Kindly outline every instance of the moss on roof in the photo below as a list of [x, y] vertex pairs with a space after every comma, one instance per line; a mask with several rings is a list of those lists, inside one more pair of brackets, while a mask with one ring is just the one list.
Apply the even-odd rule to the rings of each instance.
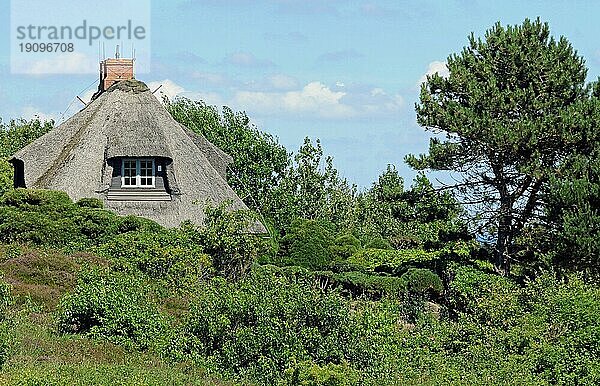
[[113, 84], [106, 92], [111, 92], [117, 90], [126, 92], [141, 93], [148, 91], [150, 91], [146, 84], [138, 80], [134, 79], [126, 80], [119, 81]]

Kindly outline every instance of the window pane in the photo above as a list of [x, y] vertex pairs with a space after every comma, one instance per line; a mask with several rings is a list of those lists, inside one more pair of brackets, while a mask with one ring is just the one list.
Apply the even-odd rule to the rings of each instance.
[[123, 185], [126, 186], [135, 186], [136, 184], [136, 161], [134, 160], [124, 160], [123, 163]]
[[145, 186], [151, 186], [153, 181], [152, 182], [152, 177], [154, 173], [153, 170], [153, 164], [152, 160], [140, 160], [140, 185]]

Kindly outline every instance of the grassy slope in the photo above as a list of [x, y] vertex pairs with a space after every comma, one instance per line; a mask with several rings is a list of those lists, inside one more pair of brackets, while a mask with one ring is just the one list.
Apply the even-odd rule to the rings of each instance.
[[57, 251], [2, 245], [0, 249], [0, 270], [4, 275], [4, 280], [12, 285], [16, 301], [13, 312], [15, 339], [14, 352], [0, 373], [0, 384], [15, 385], [224, 385], [228, 384], [204, 375], [202, 370], [187, 364], [174, 365], [165, 362], [153, 354], [131, 351], [111, 343], [92, 340], [78, 335], [58, 335], [55, 331], [52, 315], [61, 296], [73, 287], [77, 271], [81, 264], [103, 265], [107, 262], [89, 254], [65, 255]]

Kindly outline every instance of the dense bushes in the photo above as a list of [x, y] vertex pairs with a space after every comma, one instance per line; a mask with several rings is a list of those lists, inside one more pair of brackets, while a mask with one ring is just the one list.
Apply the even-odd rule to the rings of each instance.
[[183, 224], [181, 229], [185, 232], [191, 232], [195, 238], [196, 243], [203, 246], [205, 253], [211, 256], [213, 266], [220, 275], [232, 279], [238, 279], [244, 275], [258, 256], [266, 252], [267, 246], [262, 235], [251, 233], [258, 221], [256, 215], [249, 211], [245, 210], [230, 211], [228, 208], [230, 203], [226, 202], [216, 207], [205, 207], [205, 215], [204, 226], [195, 227], [190, 224]]
[[325, 292], [307, 285], [301, 280], [291, 279], [280, 269], [272, 267], [254, 269], [250, 275], [237, 284], [229, 283], [221, 279], [215, 279], [208, 283], [192, 302], [189, 315], [185, 320], [174, 347], [173, 355], [182, 359], [189, 358], [216, 371], [250, 378], [269, 384], [281, 378], [285, 370], [293, 365], [293, 361], [313, 361], [317, 364], [340, 364], [347, 361], [354, 366], [362, 367], [372, 363], [378, 354], [366, 348], [374, 343], [373, 336], [377, 336], [378, 330], [368, 331], [361, 328], [362, 312], [352, 310], [351, 303], [335, 292]]
[[329, 271], [315, 272], [315, 277], [321, 284], [321, 286], [328, 288], [340, 288], [345, 293], [357, 298], [378, 299], [385, 296], [397, 299], [401, 298], [406, 289], [406, 284], [400, 277], [375, 275], [356, 271], [342, 272], [336, 273]]
[[284, 265], [293, 265], [318, 270], [327, 267], [333, 260], [334, 255], [330, 249], [334, 242], [331, 230], [327, 229], [327, 225], [321, 221], [312, 220], [296, 219], [292, 224], [290, 230], [286, 236], [281, 240], [279, 253], [282, 257]]
[[284, 380], [278, 384], [282, 386], [349, 386], [359, 384], [360, 375], [358, 371], [351, 368], [347, 363], [339, 364], [329, 364], [321, 366], [312, 361], [306, 361], [298, 364], [292, 368], [287, 369], [284, 374]]
[[165, 333], [165, 323], [149, 291], [151, 287], [142, 279], [137, 276], [113, 271], [98, 269], [88, 269], [80, 273], [77, 285], [72, 293], [65, 294], [58, 307], [57, 320], [59, 331], [66, 333], [82, 333], [104, 338], [117, 342], [135, 346], [141, 349], [155, 346], [157, 342]]
[[[495, 322], [507, 321], [521, 312], [518, 296], [518, 286], [510, 279], [482, 271], [474, 267], [468, 266], [456, 266], [450, 270], [450, 274], [453, 278], [449, 285], [448, 302], [452, 310], [479, 316], [482, 321]], [[501, 303], [502, 307], [497, 306]]]
[[393, 248], [390, 242], [380, 237], [375, 237], [369, 241], [365, 246], [365, 248], [370, 249], [382, 249], [386, 250], [393, 249]]
[[437, 251], [427, 251], [420, 249], [392, 250], [374, 249], [364, 249], [349, 258], [348, 262], [372, 271], [390, 271], [394, 272], [410, 264], [425, 264], [432, 263], [440, 258], [440, 253]]
[[66, 247], [76, 249], [83, 249], [100, 244], [109, 240], [117, 234], [135, 230], [158, 230], [162, 228], [152, 221], [131, 216], [121, 217], [111, 212], [99, 209], [97, 200], [90, 199], [81, 201], [77, 204], [73, 203], [67, 194], [63, 192], [46, 190], [24, 189], [19, 188], [6, 192], [0, 199], [0, 241], [7, 243], [17, 242], [48, 246], [58, 248]]
[[131, 232], [119, 235], [99, 248], [99, 253], [111, 260], [116, 269], [134, 273], [139, 270], [156, 280], [164, 280], [169, 284], [175, 287], [184, 287], [195, 282], [206, 278], [212, 271], [211, 257], [203, 252], [202, 246], [196, 243], [193, 237], [193, 232], [176, 230], [164, 230], [160, 232]]
[[361, 247], [361, 243], [360, 240], [351, 234], [343, 234], [335, 239], [330, 249], [335, 258], [339, 260], [344, 260], [348, 258], [358, 251]]
[[444, 291], [444, 287], [442, 282], [438, 275], [428, 269], [410, 268], [400, 277], [356, 271], [339, 272], [323, 271], [314, 272], [311, 275], [321, 288], [340, 288], [344, 293], [356, 298], [365, 298], [373, 300], [377, 300], [383, 297], [400, 300], [407, 300], [411, 299], [419, 302], [425, 299], [436, 299], [442, 295]]
[[415, 296], [421, 299], [428, 293], [439, 296], [443, 293], [444, 287], [442, 282], [438, 275], [427, 269], [414, 268], [410, 268], [399, 278], [405, 283], [406, 291], [411, 297]]
[[404, 377], [414, 371], [420, 374], [421, 382], [452, 383], [510, 384], [516, 380], [528, 384], [596, 384], [600, 376], [599, 318], [600, 300], [598, 288], [585, 284], [577, 278], [572, 278], [567, 282], [561, 282], [547, 274], [521, 287], [509, 280], [475, 268], [463, 266], [454, 268], [455, 279], [450, 283], [450, 298], [453, 304], [461, 304], [452, 319], [421, 319], [397, 347], [399, 353], [397, 359], [403, 369], [396, 375], [401, 379], [412, 379]]

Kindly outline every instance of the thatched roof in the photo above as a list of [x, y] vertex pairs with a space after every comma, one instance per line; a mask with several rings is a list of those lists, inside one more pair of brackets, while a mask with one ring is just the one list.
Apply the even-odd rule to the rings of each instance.
[[[13, 162], [23, 162], [26, 187], [66, 191], [72, 199], [77, 200], [84, 197], [95, 197], [103, 200], [106, 207], [120, 214], [132, 214], [149, 218], [167, 227], [177, 226], [185, 219], [201, 225], [204, 218], [204, 206], [208, 203], [215, 205], [227, 200], [232, 201], [232, 209], [248, 209], [226, 182], [225, 175], [227, 165], [232, 162], [232, 158], [200, 135], [193, 132], [175, 121], [144, 83], [136, 80], [125, 80], [115, 84], [68, 120], [13, 155]], [[112, 178], [112, 166], [106, 161], [114, 157], [163, 157], [172, 161], [172, 167], [167, 171], [172, 197], [172, 201], [117, 201], [107, 200], [107, 192]], [[258, 225], [255, 231], [264, 231], [263, 225]]]

